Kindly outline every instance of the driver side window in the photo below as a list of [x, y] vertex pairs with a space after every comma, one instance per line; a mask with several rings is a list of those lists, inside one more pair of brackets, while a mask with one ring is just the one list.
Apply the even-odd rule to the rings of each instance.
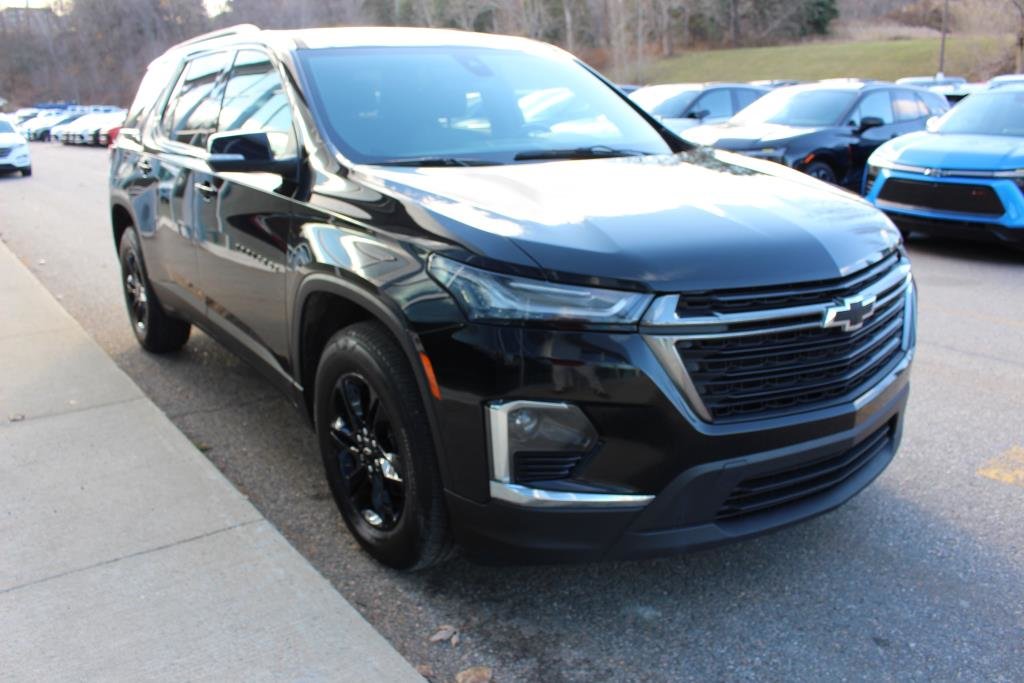
[[732, 104], [730, 90], [723, 88], [707, 92], [700, 97], [690, 108], [690, 112], [694, 113], [698, 112], [707, 111], [706, 118], [727, 118], [732, 116]]
[[218, 125], [219, 132], [266, 132], [275, 158], [294, 156], [297, 144], [293, 126], [291, 106], [278, 73], [268, 56], [261, 51], [244, 49], [238, 52], [226, 85]]
[[890, 92], [883, 90], [870, 93], [863, 98], [855, 111], [853, 118], [853, 124], [859, 126], [865, 118], [872, 117], [881, 119], [884, 125], [892, 124], [894, 121]]

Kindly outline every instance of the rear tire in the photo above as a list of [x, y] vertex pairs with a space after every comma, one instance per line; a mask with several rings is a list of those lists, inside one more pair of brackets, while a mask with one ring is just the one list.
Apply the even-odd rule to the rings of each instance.
[[130, 227], [123, 232], [119, 246], [122, 281], [126, 304], [133, 331], [138, 341], [143, 348], [153, 353], [160, 354], [176, 351], [183, 347], [189, 337], [191, 326], [188, 322], [169, 316], [161, 306], [149, 282], [137, 236], [134, 230]]
[[31, 166], [27, 167], [20, 170], [22, 176], [24, 177], [28, 177], [32, 175], [32, 170]]
[[814, 178], [832, 184], [837, 184], [836, 174], [830, 165], [824, 162], [818, 161], [814, 161], [805, 167], [804, 172]]
[[339, 331], [329, 340], [321, 356], [315, 380], [314, 414], [317, 436], [329, 486], [346, 525], [363, 548], [378, 561], [395, 569], [418, 570], [437, 564], [449, 556], [452, 546], [431, 431], [417, 384], [405, 355], [386, 329], [376, 322], [361, 322]]

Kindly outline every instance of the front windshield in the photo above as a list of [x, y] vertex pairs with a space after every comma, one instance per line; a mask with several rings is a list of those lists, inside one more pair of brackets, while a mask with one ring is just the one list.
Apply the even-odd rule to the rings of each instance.
[[1000, 91], [976, 94], [965, 99], [943, 117], [937, 129], [940, 134], [971, 134], [1017, 136], [1024, 136], [1024, 89], [1014, 91]]
[[11, 124], [4, 120], [0, 120], [0, 133], [14, 133], [15, 131]]
[[349, 159], [362, 163], [398, 163], [430, 158], [463, 160], [480, 163], [510, 163], [520, 154], [568, 149], [595, 148], [653, 154], [670, 153], [670, 147], [654, 128], [615, 91], [576, 62], [519, 51], [468, 47], [354, 47], [299, 50], [312, 100], [327, 135]]
[[857, 93], [841, 90], [811, 90], [784, 88], [769, 93], [756, 101], [731, 119], [730, 123], [742, 125], [762, 123], [770, 123], [804, 127], [840, 126], [843, 118], [853, 104]]
[[701, 91], [701, 87], [659, 86], [651, 86], [635, 90], [630, 96], [639, 106], [652, 115], [670, 118], [677, 117], [690, 105]]

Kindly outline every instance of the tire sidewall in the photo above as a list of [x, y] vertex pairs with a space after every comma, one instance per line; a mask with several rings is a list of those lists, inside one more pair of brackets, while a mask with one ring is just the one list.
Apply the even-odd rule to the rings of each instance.
[[[359, 335], [343, 331], [330, 341], [324, 351], [317, 371], [315, 389], [315, 423], [318, 442], [331, 492], [346, 524], [359, 543], [382, 562], [396, 568], [407, 568], [416, 563], [425, 539], [428, 505], [424, 498], [420, 483], [428, 480], [422, 469], [426, 464], [415, 456], [414, 438], [409, 419], [415, 419], [415, 407], [408, 405], [409, 397], [403, 396], [397, 384], [381, 363], [377, 350], [372, 349]], [[384, 531], [371, 526], [351, 504], [341, 472], [336, 450], [327, 427], [330, 421], [330, 402], [335, 385], [341, 376], [350, 373], [359, 374], [377, 394], [392, 423], [398, 467], [405, 484], [405, 498], [401, 516], [395, 528]]]
[[[132, 228], [127, 228], [122, 235], [119, 247], [119, 259], [121, 271], [121, 286], [132, 330], [139, 342], [145, 345], [147, 341], [147, 334], [151, 327], [151, 320], [152, 303], [154, 299], [149, 283], [137, 236]], [[147, 299], [145, 327], [145, 331], [139, 329], [133, 317], [132, 308], [125, 285], [125, 281], [127, 274], [127, 260], [129, 255], [134, 256], [138, 264], [142, 277], [141, 286], [145, 288]]]

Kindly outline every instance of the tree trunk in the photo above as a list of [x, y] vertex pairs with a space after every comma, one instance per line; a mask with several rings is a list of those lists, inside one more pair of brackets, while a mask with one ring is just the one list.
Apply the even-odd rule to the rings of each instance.
[[564, 0], [563, 5], [565, 32], [565, 43], [566, 49], [570, 52], [575, 52], [575, 35], [573, 17], [572, 0]]

